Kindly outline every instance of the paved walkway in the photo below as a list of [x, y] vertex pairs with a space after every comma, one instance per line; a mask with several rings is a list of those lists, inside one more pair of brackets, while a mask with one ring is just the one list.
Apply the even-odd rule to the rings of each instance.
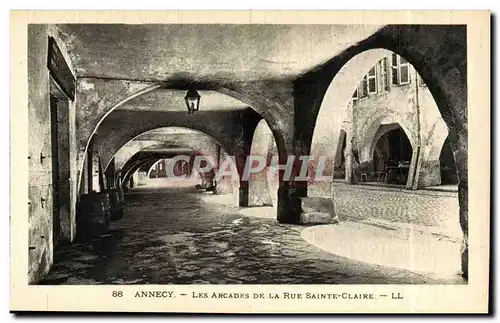
[[301, 236], [304, 226], [278, 224], [274, 218], [256, 217], [243, 215], [238, 207], [223, 205], [224, 197], [199, 192], [192, 188], [166, 188], [136, 189], [126, 195], [125, 218], [114, 223], [110, 234], [90, 243], [65, 246], [56, 252], [54, 266], [43, 284], [203, 284], [207, 283], [222, 284], [278, 284], [282, 283], [301, 284], [403, 284], [464, 283], [458, 275], [450, 280], [405, 270], [381, 266], [339, 256], [322, 250], [305, 241]]
[[414, 191], [401, 188], [380, 187], [360, 185], [349, 185], [342, 183], [335, 183], [334, 188], [336, 211], [341, 219], [388, 227], [405, 227], [461, 241], [462, 234], [459, 224], [459, 215], [458, 194], [454, 192], [447, 192], [422, 190]]

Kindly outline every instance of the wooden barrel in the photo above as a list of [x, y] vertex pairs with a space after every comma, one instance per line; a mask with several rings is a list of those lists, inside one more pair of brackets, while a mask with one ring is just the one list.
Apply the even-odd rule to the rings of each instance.
[[123, 218], [124, 198], [123, 191], [120, 189], [112, 189], [108, 191], [108, 192], [110, 196], [111, 212], [111, 220], [118, 220], [122, 218]]
[[105, 192], [95, 193], [82, 195], [78, 204], [77, 215], [77, 232], [80, 239], [85, 240], [92, 238], [98, 237], [107, 232], [109, 227], [109, 223], [111, 216], [111, 205], [109, 193]]

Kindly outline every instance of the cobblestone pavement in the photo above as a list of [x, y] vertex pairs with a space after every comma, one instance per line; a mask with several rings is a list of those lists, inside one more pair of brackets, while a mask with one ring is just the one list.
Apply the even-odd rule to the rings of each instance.
[[[341, 257], [318, 249], [301, 238], [301, 233], [305, 226], [279, 224], [276, 220], [242, 215], [238, 207], [222, 205], [216, 202], [211, 203], [209, 193], [201, 193], [191, 188], [157, 188], [153, 189], [137, 189], [126, 195], [126, 205], [123, 219], [113, 223], [110, 234], [85, 244], [74, 244], [62, 247], [55, 253], [55, 263], [47, 278], [40, 284], [284, 284], [421, 284], [464, 283], [460, 280], [443, 280], [402, 269], [389, 268]], [[389, 193], [387, 199], [403, 203]], [[350, 202], [346, 199], [341, 201], [340, 206]], [[356, 212], [367, 211], [360, 206]], [[432, 217], [420, 221], [433, 221]]]
[[403, 189], [362, 185], [349, 185], [342, 183], [335, 183], [334, 186], [336, 211], [341, 219], [376, 224], [411, 224], [420, 228], [421, 230], [456, 239], [461, 239], [462, 234], [459, 224], [459, 216], [458, 193], [420, 190], [416, 191], [411, 191]]

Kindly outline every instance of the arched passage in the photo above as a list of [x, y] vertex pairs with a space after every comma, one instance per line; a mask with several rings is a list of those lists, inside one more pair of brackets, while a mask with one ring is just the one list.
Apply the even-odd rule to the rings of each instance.
[[[345, 118], [344, 112], [350, 101], [355, 90], [363, 77], [374, 64], [382, 58], [390, 54], [390, 51], [383, 49], [373, 49], [361, 53], [353, 57], [345, 63], [332, 80], [325, 93], [319, 109], [313, 131], [310, 151], [313, 160], [319, 160], [322, 155], [326, 160], [323, 175], [333, 178], [336, 152], [339, 144], [338, 140], [342, 126], [344, 126], [347, 133], [352, 134], [352, 124], [342, 124]], [[313, 197], [317, 196], [322, 197], [333, 196], [331, 182], [325, 181], [320, 182], [316, 181], [310, 181], [308, 187], [308, 196]], [[346, 148], [348, 152], [352, 150], [352, 136], [346, 139]], [[352, 157], [348, 153], [347, 158], [347, 163], [350, 163]]]
[[[186, 147], [198, 152], [214, 161], [215, 165], [218, 163], [220, 147], [224, 150], [226, 149], [220, 141], [212, 136], [196, 129], [175, 126], [177, 127], [160, 127], [146, 131], [135, 136], [118, 148], [108, 149], [108, 151], [116, 151], [115, 155], [107, 155], [110, 161], [114, 159], [115, 163], [114, 166], [116, 170], [117, 176], [123, 175], [122, 168], [131, 157], [143, 149], [152, 149], [155, 145], [177, 147]], [[109, 162], [107, 167], [109, 167]]]
[[[313, 132], [310, 152], [313, 156], [328, 155], [333, 160], [334, 150], [328, 149], [328, 142], [334, 142], [337, 137], [336, 131], [340, 131], [338, 112], [343, 106], [347, 105], [356, 85], [371, 66], [384, 56], [375, 54], [383, 48], [399, 55], [414, 66], [431, 93], [449, 130], [450, 142], [454, 152], [459, 180], [460, 225], [464, 233], [462, 259], [463, 276], [468, 276], [468, 217], [467, 148], [467, 94], [466, 29], [462, 26], [449, 26], [445, 27], [433, 26], [420, 27], [404, 26], [386, 26], [370, 37], [342, 53], [311, 74], [321, 80], [322, 84], [317, 87], [317, 99], [320, 103]], [[333, 196], [329, 186], [324, 184], [310, 183], [308, 189], [309, 196]], [[370, 53], [374, 54], [367, 66], [363, 66], [363, 58], [369, 57]], [[347, 139], [347, 151], [351, 152], [352, 139]], [[430, 39], [435, 39], [435, 46], [429, 47]], [[420, 157], [420, 144], [415, 151]], [[330, 160], [331, 166], [325, 169], [333, 168], [334, 161]], [[310, 82], [311, 78], [305, 78]]]
[[387, 182], [401, 185], [405, 185], [409, 179], [409, 173], [411, 161], [413, 154], [413, 148], [404, 130], [397, 124], [391, 124], [389, 125], [380, 127], [376, 138], [378, 137], [377, 141], [373, 143], [373, 151], [375, 152], [373, 156], [373, 167], [375, 171], [379, 171], [387, 173]]
[[[120, 159], [128, 158], [119, 169], [121, 182], [127, 184], [129, 179], [143, 162], [148, 162], [153, 160], [155, 163], [164, 158], [173, 158], [176, 154], [161, 151], [166, 147], [173, 150], [191, 150], [185, 154], [190, 155], [189, 160], [189, 168], [191, 173], [198, 173], [202, 181], [201, 187], [213, 190], [214, 193], [220, 195], [231, 195], [231, 204], [235, 205], [239, 205], [239, 189], [240, 181], [235, 162], [226, 152], [215, 139], [205, 134], [194, 131], [186, 132], [192, 136], [181, 136], [177, 133], [173, 138], [172, 133], [164, 130], [177, 130], [182, 128], [176, 127], [175, 129], [167, 128], [161, 128], [156, 130], [163, 130], [161, 137], [153, 137], [154, 140], [147, 136], [142, 135], [138, 137], [144, 139], [150, 146], [130, 144], [134, 141], [142, 141], [137, 139], [127, 143], [124, 151], [119, 151], [115, 157], [120, 157]], [[196, 156], [204, 156], [199, 167], [204, 168], [208, 168], [208, 171], [202, 171], [193, 166]], [[228, 175], [222, 171], [220, 172], [221, 176], [217, 176], [220, 167], [226, 167], [225, 169], [232, 173]], [[210, 165], [202, 164], [205, 162], [212, 164]], [[143, 135], [153, 134], [150, 132]], [[144, 176], [147, 177], [145, 172]]]
[[181, 160], [175, 163], [175, 165], [170, 165], [173, 159], [169, 158], [158, 160], [155, 164], [151, 166], [147, 173], [147, 178], [164, 178], [168, 179], [169, 175], [167, 169], [168, 167], [172, 167], [173, 175], [177, 177], [187, 177], [190, 172], [189, 161]]
[[249, 181], [249, 189], [248, 206], [277, 206], [278, 196], [277, 198], [279, 183], [279, 174], [270, 168], [272, 161], [277, 162], [278, 155], [276, 147], [276, 142], [274, 136], [265, 119], [262, 119], [258, 124], [254, 132], [250, 153], [251, 157], [256, 159], [260, 159], [266, 163], [262, 170], [258, 172], [250, 174]]
[[[171, 164], [175, 161], [171, 158], [165, 158], [157, 161], [147, 170], [146, 175], [147, 182], [146, 187], [152, 187], [156, 188], [165, 187], [192, 187], [201, 188], [203, 183], [203, 173], [198, 172], [198, 169], [190, 167], [190, 163], [184, 160], [178, 161], [174, 164]], [[170, 166], [174, 174], [173, 174], [176, 178], [171, 179], [168, 169]]]
[[[99, 102], [94, 118], [88, 117], [85, 121], [85, 126], [77, 136], [77, 145], [79, 145], [78, 180], [78, 188], [81, 185], [85, 158], [89, 149], [89, 145], [93, 143], [92, 138], [98, 134], [99, 136], [106, 137], [101, 130], [102, 126], [115, 110], [125, 105], [129, 102], [142, 96], [166, 89], [176, 89], [189, 87], [186, 82], [176, 81], [174, 82], [165, 82], [161, 84], [154, 84], [147, 86], [142, 85], [138, 91], [127, 95], [117, 103], [111, 106], [102, 106], [103, 102]], [[248, 95], [243, 94], [239, 91], [211, 84], [199, 83], [190, 85], [206, 91], [212, 91], [238, 100], [248, 104], [253, 109], [267, 120], [277, 140], [277, 147], [281, 156], [285, 156], [287, 149], [285, 139], [283, 135], [282, 122], [277, 121], [266, 105], [264, 100]], [[107, 163], [120, 147], [134, 137], [143, 132], [163, 126], [177, 126], [182, 125], [177, 118], [172, 118], [168, 120], [159, 120], [156, 118], [149, 125], [146, 121], [141, 129], [137, 129], [131, 134], [120, 139], [119, 142], [113, 145], [106, 144], [105, 147], [110, 147], [111, 151], [106, 157]], [[202, 125], [208, 125], [200, 119], [200, 131], [210, 133], [209, 129]], [[241, 151], [240, 147], [235, 147], [227, 152], [231, 153]], [[224, 136], [218, 136], [219, 140], [223, 140]], [[88, 136], [84, 130], [88, 131]], [[289, 146], [288, 151], [292, 150]], [[192, 123], [190, 120], [186, 123]]]
[[441, 185], [457, 185], [458, 183], [457, 168], [455, 162], [455, 158], [448, 139], [446, 139], [443, 144], [439, 159], [440, 163]]

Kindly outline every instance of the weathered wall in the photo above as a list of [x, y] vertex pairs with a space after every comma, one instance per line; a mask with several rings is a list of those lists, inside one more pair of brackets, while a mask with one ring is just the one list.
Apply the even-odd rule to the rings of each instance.
[[[30, 283], [34, 283], [41, 279], [48, 271], [53, 261], [53, 199], [52, 166], [51, 119], [49, 99], [50, 93], [49, 73], [47, 68], [48, 46], [48, 36], [54, 36], [71, 70], [71, 63], [66, 56], [65, 43], [61, 40], [58, 29], [53, 26], [40, 25], [29, 25], [28, 30], [28, 138], [29, 173], [28, 186], [29, 206], [28, 229], [29, 248], [28, 265], [28, 279]], [[67, 219], [70, 226], [65, 232], [64, 240], [73, 240], [75, 232], [75, 221], [76, 187], [73, 182], [76, 178], [74, 153], [70, 153], [70, 219]], [[74, 124], [75, 116], [74, 103], [70, 103], [68, 108], [69, 124], [69, 146], [74, 149], [75, 141], [75, 128]]]
[[[377, 93], [350, 101], [345, 109], [353, 111], [342, 112], [343, 122], [352, 124], [353, 138], [353, 149], [359, 152], [359, 164], [372, 166], [374, 155], [374, 150], [378, 140], [384, 133], [379, 133], [380, 126], [397, 123], [402, 127], [410, 142], [414, 151], [418, 145], [420, 131], [420, 157], [417, 165], [419, 172], [418, 179], [419, 183], [418, 187], [432, 186], [441, 184], [439, 157], [444, 141], [448, 134], [448, 129], [431, 94], [428, 89], [423, 83], [414, 68], [410, 64], [410, 83], [402, 85], [391, 85], [388, 90], [382, 90], [380, 85], [381, 77], [378, 63], [376, 67], [377, 80], [379, 84]], [[390, 63], [390, 56], [386, 57]], [[337, 148], [337, 160], [339, 151]]]
[[[270, 146], [274, 140], [271, 130], [265, 120], [261, 120], [258, 125], [254, 133], [250, 155], [253, 159], [254, 167], [257, 167], [257, 162], [259, 158], [264, 158], [266, 163], [265, 168], [261, 171], [253, 173], [250, 173], [250, 169], [248, 169], [249, 177], [249, 187], [248, 206], [273, 206], [271, 195], [276, 193], [271, 191], [268, 182], [268, 177], [269, 165], [267, 165], [267, 157], [269, 152]], [[248, 163], [246, 167], [250, 167], [250, 163]]]

